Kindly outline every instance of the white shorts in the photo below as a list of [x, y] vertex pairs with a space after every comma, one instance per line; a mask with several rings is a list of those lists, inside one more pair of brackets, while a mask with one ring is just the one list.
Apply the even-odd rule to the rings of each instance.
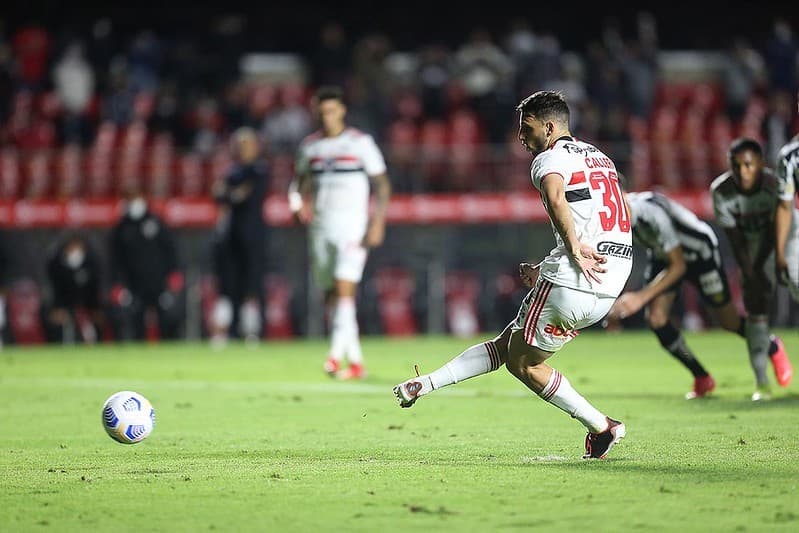
[[312, 231], [310, 237], [310, 253], [312, 261], [312, 267], [315, 278], [320, 287], [326, 290], [332, 288], [335, 280], [351, 281], [356, 283], [361, 281], [364, 268], [368, 253], [366, 248], [362, 244], [362, 237], [358, 238], [349, 237], [339, 238], [322, 231]]
[[616, 299], [615, 297], [594, 294], [556, 285], [540, 277], [536, 284], [523, 300], [518, 315], [511, 325], [513, 331], [522, 331], [527, 344], [549, 352], [555, 352], [579, 334], [579, 330], [597, 323], [608, 313]]

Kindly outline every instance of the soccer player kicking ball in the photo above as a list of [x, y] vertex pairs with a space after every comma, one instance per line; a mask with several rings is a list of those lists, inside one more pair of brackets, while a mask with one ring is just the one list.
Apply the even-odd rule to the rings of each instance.
[[569, 107], [560, 92], [542, 91], [527, 97], [516, 107], [520, 114], [519, 139], [525, 148], [535, 156], [530, 170], [533, 184], [540, 192], [554, 230], [556, 246], [542, 262], [536, 265], [522, 263], [519, 268], [522, 279], [531, 290], [523, 301], [517, 317], [495, 339], [471, 347], [436, 371], [407, 380], [393, 388], [401, 407], [411, 407], [420, 397], [440, 388], [496, 370], [503, 365], [529, 389], [582, 423], [588, 430], [583, 458], [603, 458], [626, 433], [625, 425], [604, 415], [578, 393], [561, 373], [545, 362], [565, 344], [578, 335], [579, 330], [600, 321], [607, 313], [622, 290], [631, 272], [632, 252], [629, 215], [620, 190], [614, 163], [596, 147], [572, 138], [569, 131]]

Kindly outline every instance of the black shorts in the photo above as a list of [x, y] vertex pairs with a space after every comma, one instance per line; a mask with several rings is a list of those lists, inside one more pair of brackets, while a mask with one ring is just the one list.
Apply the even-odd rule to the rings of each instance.
[[[669, 287], [665, 292], [676, 292], [682, 282], [686, 280], [695, 286], [706, 304], [716, 308], [724, 306], [732, 300], [726, 273], [723, 264], [719, 258], [710, 258], [712, 259], [686, 262], [686, 271], [682, 278]], [[658, 259], [651, 259], [645, 270], [645, 280], [650, 283], [657, 275], [668, 266], [668, 262]]]

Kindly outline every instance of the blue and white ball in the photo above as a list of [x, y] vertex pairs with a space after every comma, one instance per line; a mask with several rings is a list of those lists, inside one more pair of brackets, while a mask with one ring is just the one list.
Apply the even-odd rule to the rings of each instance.
[[103, 426], [110, 437], [123, 444], [135, 444], [147, 438], [153, 430], [155, 423], [155, 412], [151, 404], [144, 396], [132, 391], [122, 391], [114, 394], [107, 399], [102, 410], [102, 420]]

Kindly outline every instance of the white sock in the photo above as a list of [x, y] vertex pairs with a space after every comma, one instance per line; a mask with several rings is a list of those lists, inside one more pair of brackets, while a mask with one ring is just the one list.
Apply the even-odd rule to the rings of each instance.
[[570, 381], [554, 368], [547, 384], [539, 394], [542, 399], [554, 405], [582, 423], [592, 433], [604, 432], [608, 426], [606, 416], [594, 407], [572, 387]]
[[351, 364], [359, 365], [363, 365], [363, 358], [361, 345], [359, 337], [359, 327], [357, 319], [357, 310], [354, 298], [351, 301], [351, 311], [346, 312], [349, 320], [350, 320], [349, 333], [349, 342], [346, 349], [347, 357]]
[[332, 320], [331, 344], [329, 357], [337, 361], [341, 361], [351, 345], [353, 323], [355, 320], [355, 303], [353, 298], [349, 297], [342, 297], [337, 299], [333, 312]]
[[755, 375], [757, 386], [767, 386], [769, 382], [767, 373], [768, 361], [769, 361], [768, 352], [770, 341], [767, 316], [763, 315], [749, 315], [746, 320], [745, 330], [750, 363]]
[[437, 370], [429, 374], [430, 381], [434, 390], [463, 381], [470, 378], [491, 372], [498, 369], [502, 363], [500, 356], [494, 341], [490, 341], [472, 346]]
[[262, 320], [257, 301], [247, 301], [242, 304], [240, 311], [239, 326], [240, 333], [247, 339], [256, 339], [258, 338]]

